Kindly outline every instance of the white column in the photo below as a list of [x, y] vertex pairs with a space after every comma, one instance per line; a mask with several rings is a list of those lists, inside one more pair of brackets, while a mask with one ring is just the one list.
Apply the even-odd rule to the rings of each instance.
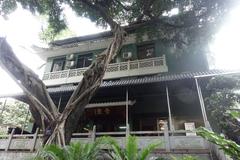
[[202, 95], [201, 88], [199, 85], [197, 78], [195, 78], [195, 81], [198, 95], [201, 109], [202, 114], [203, 118], [204, 124], [205, 127], [209, 128], [210, 126], [208, 121], [206, 112], [204, 102]]
[[129, 108], [128, 104], [129, 100], [128, 97], [129, 99], [128, 94], [128, 87], [126, 90], [126, 128], [128, 126], [129, 122]]
[[164, 123], [164, 134], [165, 148], [167, 152], [170, 152], [171, 149], [169, 135], [168, 127], [167, 123]]
[[169, 122], [170, 130], [173, 131], [174, 129], [172, 121], [171, 110], [169, 96], [169, 92], [167, 84], [166, 87], [166, 92], [167, 102], [169, 117]]

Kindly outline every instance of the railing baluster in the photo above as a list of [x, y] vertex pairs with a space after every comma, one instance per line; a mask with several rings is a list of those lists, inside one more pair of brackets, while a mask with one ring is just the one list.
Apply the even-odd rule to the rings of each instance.
[[165, 54], [163, 55], [162, 56], [163, 65], [166, 66], [166, 58]]
[[[112, 73], [122, 71], [127, 71], [135, 69], [142, 69], [140, 68], [146, 69], [144, 68], [150, 69], [155, 67], [166, 67], [166, 56], [164, 55], [160, 56], [162, 57], [157, 57], [145, 59], [131, 61], [116, 63], [109, 64], [107, 68], [107, 73]], [[88, 68], [79, 68], [75, 69], [72, 69], [60, 71], [45, 73], [44, 72], [43, 80], [52, 80], [62, 78], [69, 78], [78, 76], [82, 76], [82, 72], [83, 72]], [[163, 68], [163, 72], [165, 72], [165, 69]], [[115, 75], [117, 75], [116, 73], [114, 76], [115, 79]], [[161, 70], [158, 71], [161, 72]], [[137, 73], [138, 72], [134, 73], [137, 74]]]
[[169, 136], [168, 127], [167, 123], [164, 123], [164, 134], [165, 148], [167, 152], [170, 152], [170, 140]]
[[96, 126], [94, 124], [92, 134], [91, 136], [92, 138], [92, 142], [94, 142], [96, 138]]
[[33, 138], [31, 150], [29, 151], [34, 151], [36, 144], [39, 130], [39, 128], [37, 128]]
[[127, 124], [126, 127], [126, 136], [127, 138], [130, 134], [130, 131], [129, 124]]
[[10, 147], [13, 136], [15, 129], [16, 128], [12, 129], [11, 134], [9, 136], [7, 145], [5, 151], [8, 151]]
[[71, 77], [70, 76], [70, 69], [69, 69], [67, 74], [67, 78]]

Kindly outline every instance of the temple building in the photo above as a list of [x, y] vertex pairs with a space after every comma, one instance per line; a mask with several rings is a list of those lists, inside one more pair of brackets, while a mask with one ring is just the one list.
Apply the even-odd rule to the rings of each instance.
[[[144, 34], [141, 41], [137, 41], [137, 36], [134, 29], [127, 28], [128, 35], [120, 52], [112, 62], [108, 66], [103, 82], [90, 102], [85, 108], [84, 114], [81, 117], [78, 128], [73, 135], [73, 139], [89, 141], [98, 136], [106, 135], [115, 137], [120, 143], [124, 143], [124, 140], [127, 133], [137, 136], [142, 146], [155, 141], [165, 141], [161, 149], [167, 152], [172, 152], [200, 154], [207, 159], [211, 159], [211, 153], [209, 148], [209, 144], [193, 131], [200, 126], [210, 127], [201, 91], [201, 88], [205, 81], [213, 76], [224, 74], [227, 72], [216, 70], [209, 70], [206, 54], [200, 50], [189, 50], [188, 53], [178, 54], [178, 49], [168, 42], [157, 38], [150, 38]], [[36, 49], [37, 53], [46, 63], [45, 71], [42, 80], [46, 85], [49, 92], [59, 110], [62, 111], [73, 91], [81, 80], [85, 71], [99, 53], [106, 49], [112, 38], [112, 32], [105, 32], [97, 34], [55, 41], [50, 44], [50, 48], [45, 49], [41, 48]], [[0, 149], [6, 149], [6, 144], [0, 143]], [[33, 148], [38, 146], [38, 143], [34, 143]], [[11, 144], [7, 147], [11, 150]]]

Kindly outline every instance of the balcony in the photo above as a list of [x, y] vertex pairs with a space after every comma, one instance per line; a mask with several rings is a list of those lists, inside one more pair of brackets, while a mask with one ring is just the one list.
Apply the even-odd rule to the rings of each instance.
[[[164, 72], [168, 72], [168, 68], [166, 64], [166, 59], [164, 54], [163, 56], [159, 57], [152, 58], [140, 60], [130, 61], [126, 62], [116, 63], [109, 64], [105, 74], [104, 79], [111, 79], [124, 77], [135, 76], [147, 75], [151, 74], [155, 74]], [[78, 69], [73, 69], [54, 72], [44, 73], [43, 78], [44, 83], [48, 86], [72, 83], [76, 83], [80, 81], [82, 79], [83, 75], [87, 68], [76, 68]]]

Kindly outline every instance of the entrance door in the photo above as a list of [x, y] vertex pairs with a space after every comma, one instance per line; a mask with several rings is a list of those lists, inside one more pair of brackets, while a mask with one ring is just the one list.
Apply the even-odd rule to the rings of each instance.
[[87, 109], [86, 112], [87, 119], [93, 123], [96, 127], [97, 132], [111, 132], [120, 131], [123, 125], [124, 127], [126, 123], [125, 120], [126, 120], [125, 113], [125, 107], [99, 107], [101, 108], [97, 108]]

